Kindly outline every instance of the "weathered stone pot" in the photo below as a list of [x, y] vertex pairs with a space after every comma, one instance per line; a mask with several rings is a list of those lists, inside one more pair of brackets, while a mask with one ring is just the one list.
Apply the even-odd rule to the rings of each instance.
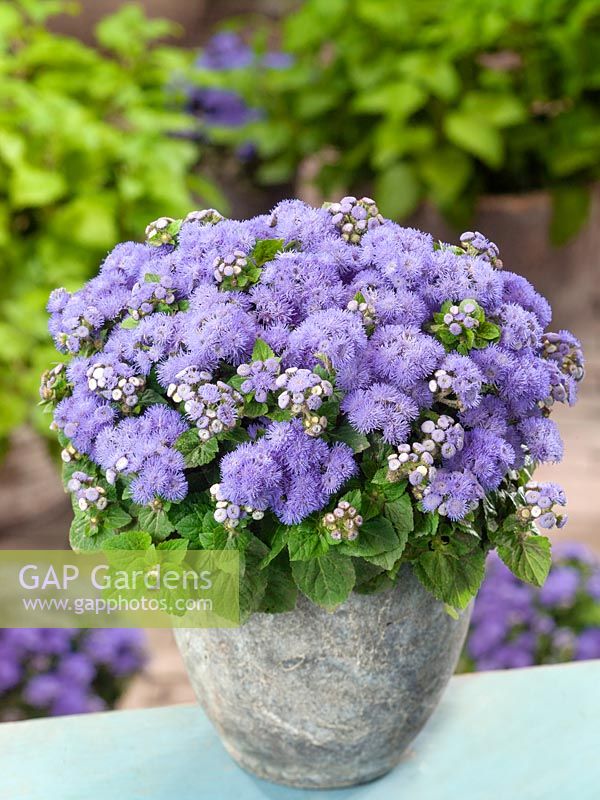
[[392, 769], [434, 710], [456, 665], [467, 630], [470, 610], [454, 621], [437, 601], [423, 589], [408, 566], [403, 568], [397, 587], [379, 595], [353, 595], [339, 609], [329, 614], [300, 597], [296, 611], [279, 615], [255, 614], [239, 629], [183, 629], [176, 631], [176, 638], [199, 701], [219, 733], [228, 752], [243, 767], [267, 780], [303, 788], [336, 788], [371, 781]]

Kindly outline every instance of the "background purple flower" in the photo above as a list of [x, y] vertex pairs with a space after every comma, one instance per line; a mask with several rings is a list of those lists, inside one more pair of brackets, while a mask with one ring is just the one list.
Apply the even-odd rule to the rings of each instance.
[[584, 544], [568, 542], [555, 547], [555, 562], [543, 587], [539, 589], [519, 581], [494, 553], [488, 557], [486, 577], [475, 602], [468, 639], [460, 666], [462, 670], [502, 669], [575, 660], [600, 658], [599, 599], [592, 589], [600, 577], [600, 560]]
[[131, 677], [143, 667], [146, 658], [144, 637], [141, 631], [133, 629], [111, 629], [90, 631], [73, 629], [0, 629], [0, 721], [45, 716], [85, 713], [113, 707]]

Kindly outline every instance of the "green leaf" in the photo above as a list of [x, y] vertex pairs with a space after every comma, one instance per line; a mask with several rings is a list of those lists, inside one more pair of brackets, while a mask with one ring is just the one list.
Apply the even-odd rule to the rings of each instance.
[[522, 100], [515, 95], [506, 93], [473, 91], [468, 93], [463, 97], [462, 107], [467, 111], [487, 120], [492, 126], [500, 128], [513, 126], [526, 120], [528, 112]]
[[275, 353], [271, 348], [266, 342], [259, 338], [258, 338], [255, 343], [252, 353], [251, 360], [254, 361], [264, 361], [270, 358], [275, 357]]
[[266, 591], [268, 577], [266, 571], [260, 569], [260, 564], [266, 553], [266, 546], [255, 537], [254, 536], [242, 556], [240, 553], [240, 559], [243, 563], [243, 572], [240, 576], [240, 594], [239, 598], [240, 608], [240, 619], [243, 623], [253, 613], [258, 610]]
[[384, 515], [392, 524], [401, 541], [406, 542], [409, 533], [413, 532], [414, 526], [413, 506], [410, 495], [406, 493], [396, 500], [386, 503], [384, 507]]
[[475, 332], [478, 337], [488, 340], [494, 340], [500, 337], [500, 328], [496, 325], [487, 321], [485, 321], [479, 325]]
[[388, 501], [394, 501], [399, 499], [405, 495], [408, 483], [408, 481], [406, 480], [386, 484], [381, 487], [381, 491], [387, 502]]
[[269, 409], [267, 403], [259, 403], [254, 400], [250, 400], [245, 404], [243, 413], [245, 417], [252, 418], [257, 418], [266, 415]]
[[196, 429], [190, 429], [182, 434], [177, 440], [175, 447], [184, 455], [186, 468], [193, 468], [206, 465], [212, 461], [217, 455], [219, 450], [219, 446], [216, 438], [212, 438], [205, 442], [201, 442], [198, 437], [198, 433]]
[[517, 533], [513, 534], [505, 534], [497, 538], [497, 553], [506, 565], [519, 579], [539, 587], [543, 585], [547, 577], [551, 564], [551, 544], [549, 539], [543, 536], [535, 534], [528, 534]]
[[154, 273], [146, 273], [144, 276], [144, 281], [147, 282], [152, 282], [159, 283], [161, 279], [159, 274]]
[[112, 531], [124, 527], [130, 523], [132, 518], [125, 510], [123, 507], [118, 504], [110, 504], [102, 514], [100, 520], [103, 531]]
[[98, 532], [98, 529], [92, 526], [87, 514], [80, 513], [76, 513], [70, 528], [69, 539], [71, 548], [76, 552], [96, 551], [100, 550], [114, 537], [114, 533], [110, 532]]
[[198, 535], [198, 540], [202, 548], [209, 550], [217, 550], [226, 549], [229, 539], [229, 535], [225, 527], [214, 519], [214, 512], [211, 510], [205, 513], [203, 523]]
[[297, 600], [297, 589], [292, 576], [289, 565], [284, 562], [280, 564], [278, 561], [271, 564], [267, 570], [267, 585], [259, 606], [260, 611], [268, 613], [282, 613], [291, 611], [295, 609]]
[[365, 556], [366, 560], [370, 563], [386, 570], [391, 570], [396, 566], [398, 561], [403, 555], [406, 544], [401, 542], [397, 547], [377, 555]]
[[148, 532], [152, 537], [154, 541], [161, 541], [165, 539], [175, 530], [174, 526], [169, 519], [167, 513], [164, 509], [155, 510], [148, 506], [142, 506], [138, 513], [138, 523], [141, 529]]
[[504, 156], [504, 147], [502, 137], [498, 130], [490, 125], [485, 118], [473, 112], [459, 111], [449, 112], [443, 123], [445, 133], [450, 141], [459, 147], [475, 156], [488, 166], [497, 170], [502, 164]]
[[271, 548], [268, 554], [263, 559], [260, 565], [261, 569], [265, 568], [283, 551], [287, 544], [288, 538], [288, 526], [279, 525], [271, 543]]
[[184, 538], [193, 541], [198, 541], [203, 525], [204, 517], [207, 512], [205, 508], [200, 507], [199, 509], [177, 520], [174, 526], [178, 534]]
[[341, 496], [340, 501], [346, 501], [352, 506], [360, 512], [362, 508], [362, 494], [360, 489], [353, 489]]
[[292, 575], [297, 586], [303, 594], [316, 604], [328, 610], [333, 610], [347, 599], [355, 583], [355, 573], [351, 558], [338, 553], [333, 549], [326, 553], [309, 561], [296, 561], [292, 563]]
[[251, 258], [258, 267], [262, 266], [266, 263], [274, 258], [276, 254], [284, 250], [284, 239], [264, 239], [257, 241], [250, 255]]
[[[465, 153], [453, 146], [449, 145], [436, 150], [428, 150], [419, 162], [420, 173], [429, 190], [429, 196], [437, 205], [443, 208], [454, 202], [464, 189], [472, 173], [472, 160]], [[444, 314], [436, 315], [436, 321], [441, 323]]]
[[416, 537], [433, 537], [437, 531], [440, 519], [438, 512], [416, 512], [415, 516], [414, 535]]
[[57, 171], [44, 170], [29, 164], [22, 162], [17, 164], [11, 176], [10, 183], [10, 192], [12, 204], [18, 209], [48, 205], [62, 197], [67, 192], [67, 184], [62, 174]]
[[375, 182], [375, 195], [382, 214], [393, 219], [402, 219], [408, 215], [417, 207], [420, 196], [420, 186], [413, 167], [407, 163], [397, 163], [387, 168], [378, 176]]
[[457, 609], [464, 609], [475, 595], [483, 579], [485, 570], [485, 557], [483, 552], [478, 546], [474, 548], [453, 537], [449, 544], [424, 552], [412, 563], [415, 573], [423, 585], [438, 599]]
[[112, 550], [138, 550], [145, 551], [152, 546], [152, 538], [148, 533], [137, 530], [127, 532], [114, 537], [104, 544], [103, 549]]
[[140, 321], [132, 317], [128, 317], [120, 323], [120, 328], [127, 330], [135, 329], [139, 325]]
[[340, 552], [349, 555], [366, 557], [379, 555], [397, 548], [400, 544], [399, 539], [390, 521], [382, 517], [375, 517], [363, 523], [360, 528], [358, 538], [353, 541], [344, 541], [336, 548]]
[[395, 580], [385, 572], [376, 575], [369, 580], [362, 583], [355, 587], [354, 591], [359, 594], [376, 594], [391, 589], [395, 584]]
[[303, 561], [311, 559], [321, 555], [327, 552], [329, 545], [325, 538], [320, 534], [315, 526], [307, 522], [303, 522], [298, 525], [291, 526], [288, 530], [287, 540], [289, 555], [291, 561]]
[[388, 476], [389, 470], [385, 467], [380, 467], [375, 473], [371, 479], [371, 483], [377, 486], [384, 486], [390, 483]]
[[354, 453], [360, 453], [369, 448], [370, 444], [368, 438], [363, 434], [355, 430], [349, 422], [344, 422], [330, 433], [332, 441], [340, 441], [350, 446]]
[[176, 551], [185, 553], [188, 548], [188, 542], [184, 539], [173, 539], [166, 541], [164, 541], [158, 544], [156, 549], [159, 551]]

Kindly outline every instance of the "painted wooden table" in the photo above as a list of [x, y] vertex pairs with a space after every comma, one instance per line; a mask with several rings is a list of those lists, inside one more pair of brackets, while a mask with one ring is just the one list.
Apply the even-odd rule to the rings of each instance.
[[0, 799], [5, 800], [231, 800], [522, 800], [598, 800], [600, 796], [600, 661], [454, 677], [437, 712], [394, 771], [381, 780], [365, 786], [331, 792], [286, 789], [250, 777], [229, 759], [200, 708], [187, 706], [109, 713], [0, 725]]

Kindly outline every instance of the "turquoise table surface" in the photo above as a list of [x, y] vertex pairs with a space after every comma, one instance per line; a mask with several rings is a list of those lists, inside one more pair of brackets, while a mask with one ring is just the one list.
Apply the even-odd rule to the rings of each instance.
[[181, 706], [148, 710], [117, 712], [0, 725], [0, 799], [5, 800], [257, 800], [529, 800], [598, 800], [600, 796], [600, 661], [454, 677], [436, 713], [395, 770], [383, 779], [365, 786], [329, 792], [285, 789], [259, 780], [243, 772], [228, 757], [202, 711], [198, 707]]

